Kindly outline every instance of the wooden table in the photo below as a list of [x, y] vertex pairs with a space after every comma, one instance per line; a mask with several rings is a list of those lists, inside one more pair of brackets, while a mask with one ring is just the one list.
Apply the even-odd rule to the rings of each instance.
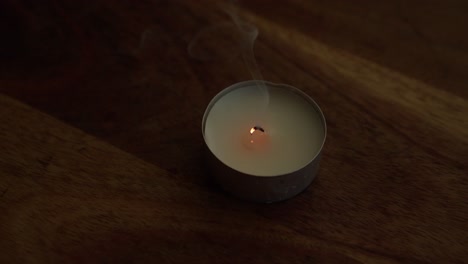
[[54, 1], [7, 1], [0, 2], [0, 92], [0, 213], [0, 263], [415, 263], [462, 263], [468, 261], [468, 37], [465, 26], [468, 9], [467, 1], [304, 1], [245, 1], [239, 11], [240, 19], [256, 24], [261, 34], [254, 47], [259, 66], [266, 80], [294, 85], [313, 97], [322, 107], [328, 122], [328, 136], [318, 177], [306, 191], [291, 200], [268, 205], [243, 202], [224, 194], [211, 181], [202, 159], [203, 142], [200, 129], [201, 117], [208, 102], [217, 92], [233, 83], [251, 78], [242, 60], [223, 43], [229, 37], [223, 32], [212, 45], [187, 48], [199, 31], [228, 20], [216, 1]]

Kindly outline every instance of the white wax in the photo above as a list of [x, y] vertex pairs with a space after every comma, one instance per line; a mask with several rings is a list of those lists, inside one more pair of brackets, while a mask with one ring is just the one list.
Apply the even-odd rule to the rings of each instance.
[[[259, 93], [256, 85], [238, 88], [224, 95], [218, 100], [214, 104], [207, 115], [204, 129], [206, 145], [218, 159], [228, 166], [236, 170], [247, 174], [259, 176], [275, 176], [290, 173], [302, 168], [310, 162], [318, 153], [323, 143], [325, 133], [320, 114], [306, 98], [287, 89], [279, 87], [269, 86], [269, 101], [267, 106], [263, 93]], [[251, 128], [259, 126], [265, 129], [264, 133], [259, 130], [250, 135]]]

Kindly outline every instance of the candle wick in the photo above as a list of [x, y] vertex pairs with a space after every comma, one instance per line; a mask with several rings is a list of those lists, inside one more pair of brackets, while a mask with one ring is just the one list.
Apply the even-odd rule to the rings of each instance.
[[265, 133], [265, 131], [262, 127], [258, 126], [255, 126], [250, 129], [250, 134], [253, 135], [255, 131], [259, 130], [263, 133]]
[[262, 127], [258, 126], [255, 126], [254, 128], [255, 132], [256, 130], [260, 130], [261, 132], [265, 132], [265, 131]]

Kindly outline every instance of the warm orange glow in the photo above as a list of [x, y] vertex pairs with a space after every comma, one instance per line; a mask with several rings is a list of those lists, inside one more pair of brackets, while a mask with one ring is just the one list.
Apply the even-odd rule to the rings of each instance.
[[242, 136], [242, 140], [243, 144], [247, 149], [255, 151], [266, 151], [269, 149], [270, 143], [270, 137], [261, 126], [254, 126], [249, 130], [250, 134], [245, 134]]

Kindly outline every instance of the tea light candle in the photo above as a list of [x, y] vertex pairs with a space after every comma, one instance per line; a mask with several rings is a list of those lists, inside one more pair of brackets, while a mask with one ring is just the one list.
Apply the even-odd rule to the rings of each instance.
[[319, 156], [325, 140], [326, 131], [325, 120], [319, 107], [311, 98], [296, 88], [285, 85], [279, 85], [264, 81], [265, 87], [258, 87], [258, 81], [246, 81], [234, 85], [225, 89], [214, 98], [209, 105], [203, 118], [202, 129], [215, 179], [224, 189], [236, 196], [249, 200], [260, 202], [272, 202], [287, 199], [297, 194], [306, 188], [314, 178], [318, 165]]

